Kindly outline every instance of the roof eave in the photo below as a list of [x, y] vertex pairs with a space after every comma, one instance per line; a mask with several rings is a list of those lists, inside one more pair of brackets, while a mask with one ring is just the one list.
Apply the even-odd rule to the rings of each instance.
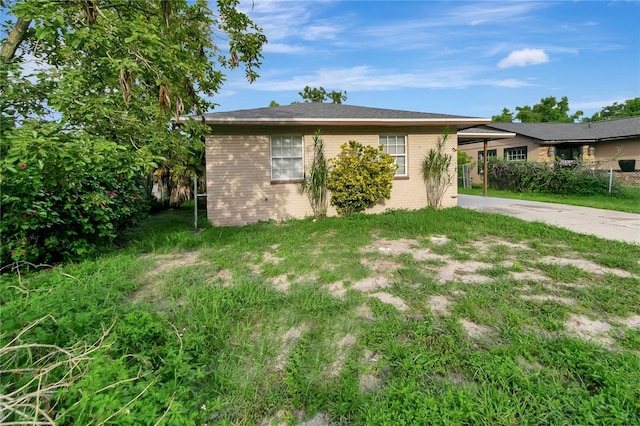
[[515, 138], [516, 133], [508, 132], [484, 133], [480, 132], [476, 133], [468, 133], [458, 133], [458, 138], [471, 139], [500, 139]]
[[[490, 122], [490, 119], [476, 118], [427, 118], [423, 119], [417, 118], [385, 119], [373, 118], [369, 119], [365, 118], [358, 119], [348, 118], [288, 118], [284, 119], [262, 118], [225, 118], [209, 119], [205, 118], [206, 125], [224, 125], [243, 126], [260, 125], [283, 126], [292, 126], [290, 125], [303, 126], [307, 125], [314, 126], [360, 126], [364, 125], [383, 126], [407, 126], [444, 125], [466, 126], [481, 125]], [[182, 117], [179, 122], [183, 123], [187, 119]]]

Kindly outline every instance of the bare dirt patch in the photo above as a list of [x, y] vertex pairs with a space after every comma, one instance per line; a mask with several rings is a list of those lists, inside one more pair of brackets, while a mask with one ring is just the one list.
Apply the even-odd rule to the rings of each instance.
[[589, 260], [581, 259], [560, 258], [558, 257], [548, 256], [538, 259], [540, 263], [564, 266], [573, 266], [590, 273], [599, 274], [612, 274], [624, 278], [633, 276], [632, 274], [623, 270], [615, 268], [607, 268]]
[[483, 283], [492, 280], [488, 277], [477, 274], [474, 273], [480, 269], [490, 268], [492, 265], [485, 263], [473, 261], [451, 261], [440, 270], [439, 275], [439, 279], [441, 283], [445, 283], [449, 281], [459, 281], [465, 283]]
[[393, 273], [402, 266], [401, 264], [392, 260], [386, 259], [370, 259], [362, 258], [361, 263], [369, 269], [375, 272], [385, 274]]
[[375, 319], [375, 315], [371, 309], [368, 305], [361, 305], [357, 307], [355, 312], [357, 317], [363, 320], [368, 321], [372, 321]]
[[152, 278], [163, 272], [180, 267], [192, 266], [206, 264], [206, 262], [198, 259], [199, 252], [195, 251], [189, 251], [175, 254], [155, 255], [151, 256], [155, 262], [154, 270], [149, 271], [146, 275], [147, 278]]
[[493, 333], [493, 329], [489, 327], [477, 324], [465, 318], [462, 318], [458, 320], [465, 330], [469, 337], [473, 339], [480, 339], [488, 336]]
[[613, 346], [613, 339], [607, 334], [611, 331], [612, 327], [609, 323], [597, 320], [592, 320], [585, 316], [571, 315], [568, 320], [564, 322], [565, 329], [571, 334], [585, 340], [597, 342], [606, 346]]
[[281, 337], [282, 345], [279, 353], [270, 368], [274, 371], [283, 371], [286, 365], [290, 352], [295, 344], [301, 337], [302, 335], [310, 330], [310, 325], [306, 323], [303, 323], [296, 327], [292, 327], [285, 332]]
[[135, 304], [143, 300], [152, 301], [156, 300], [162, 292], [162, 285], [161, 281], [156, 279], [159, 274], [178, 268], [202, 265], [206, 265], [205, 261], [198, 259], [198, 251], [188, 251], [186, 252], [171, 254], [154, 255], [146, 256], [154, 259], [154, 265], [153, 269], [146, 273], [144, 279], [145, 283], [142, 287], [131, 295], [131, 299]]
[[364, 393], [375, 392], [379, 391], [382, 387], [382, 379], [376, 375], [371, 373], [365, 373], [360, 375], [358, 381], [358, 385], [360, 393]]
[[441, 261], [445, 262], [449, 260], [448, 256], [433, 253], [428, 249], [415, 249], [412, 253], [413, 259], [416, 261]]
[[339, 377], [341, 373], [345, 363], [347, 354], [349, 350], [356, 342], [356, 337], [350, 334], [347, 334], [338, 342], [337, 347], [335, 352], [337, 355], [329, 369], [328, 376], [331, 379]]
[[[430, 260], [445, 261], [449, 259], [448, 257], [439, 254], [433, 253], [428, 249], [419, 247], [418, 241], [411, 239], [404, 239], [394, 240], [378, 239], [373, 242], [371, 246], [365, 248], [364, 252], [376, 252], [387, 255], [398, 256], [404, 254], [410, 254], [415, 261], [425, 261]], [[432, 237], [431, 241], [438, 241], [438, 244], [445, 244], [449, 240], [445, 237]]]
[[432, 243], [436, 245], [443, 245], [449, 242], [449, 240], [447, 236], [443, 235], [437, 235], [439, 236], [433, 235], [435, 236], [430, 236], [429, 239], [431, 242]]
[[428, 303], [432, 312], [439, 315], [448, 316], [449, 314], [449, 308], [451, 305], [451, 301], [445, 296], [436, 295], [431, 297], [430, 298]]
[[363, 356], [360, 360], [361, 364], [368, 366], [372, 366], [376, 365], [378, 361], [382, 358], [382, 354], [381, 354], [367, 350], [365, 350], [363, 354]]
[[285, 259], [278, 257], [277, 257], [273, 254], [269, 252], [265, 252], [264, 254], [263, 252], [263, 262], [277, 265], [278, 264]]
[[284, 274], [274, 278], [272, 281], [273, 284], [276, 289], [283, 292], [287, 292], [290, 288], [291, 284], [286, 274]]
[[527, 243], [513, 243], [499, 239], [487, 238], [487, 239], [473, 242], [471, 246], [477, 249], [482, 252], [487, 252], [494, 251], [496, 246], [505, 246], [511, 249], [531, 250]]
[[389, 282], [388, 282], [387, 278], [379, 276], [369, 277], [353, 284], [352, 284], [350, 288], [363, 292], [367, 292], [378, 289], [386, 288], [390, 286]]
[[618, 322], [622, 323], [624, 326], [630, 329], [639, 329], [640, 327], [640, 315], [634, 315], [627, 318], [622, 318], [618, 319]]
[[219, 280], [221, 280], [224, 287], [226, 287], [230, 285], [232, 278], [232, 274], [230, 270], [225, 268], [217, 272], [215, 277]]
[[[377, 374], [372, 371], [368, 371], [359, 375], [359, 380], [358, 384], [360, 393], [377, 392], [382, 388], [383, 378], [378, 374]], [[365, 350], [360, 363], [366, 367], [375, 367], [379, 359], [381, 359], [382, 355], [376, 352]]]
[[545, 286], [552, 289], [557, 288], [558, 288], [580, 289], [589, 287], [589, 285], [585, 284], [571, 283], [559, 282], [555, 282], [551, 285], [547, 285]]
[[516, 280], [521, 281], [529, 280], [530, 281], [548, 281], [549, 279], [548, 277], [539, 273], [532, 271], [524, 271], [520, 272], [511, 272], [512, 277]]
[[401, 298], [395, 296], [388, 293], [382, 292], [374, 293], [368, 296], [375, 298], [379, 300], [383, 303], [392, 305], [393, 306], [400, 311], [405, 311], [409, 309], [409, 308]]
[[306, 413], [301, 410], [295, 410], [291, 411], [282, 409], [277, 411], [273, 417], [264, 419], [258, 424], [261, 426], [285, 426], [291, 423], [291, 419], [294, 418], [300, 426], [325, 426], [329, 425], [327, 414], [321, 412], [312, 418], [305, 421]]
[[383, 254], [396, 255], [400, 255], [404, 253], [411, 253], [414, 248], [418, 246], [418, 242], [416, 240], [408, 239], [389, 240], [385, 239], [377, 239], [372, 242], [371, 246], [365, 248], [364, 251], [370, 252], [373, 251], [378, 252]]
[[570, 298], [551, 295], [542, 295], [536, 294], [534, 295], [522, 295], [520, 296], [522, 299], [534, 301], [542, 301], [540, 302], [550, 301], [562, 304], [571, 305], [575, 305], [577, 300]]
[[341, 299], [345, 299], [344, 298], [347, 292], [347, 288], [344, 287], [344, 283], [342, 281], [338, 281], [328, 285], [327, 289], [332, 295]]

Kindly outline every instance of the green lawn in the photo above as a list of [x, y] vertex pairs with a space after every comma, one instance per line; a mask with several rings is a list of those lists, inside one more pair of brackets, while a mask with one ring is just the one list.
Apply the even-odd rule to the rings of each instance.
[[[83, 424], [151, 425], [156, 424], [296, 424], [314, 418], [316, 424], [632, 424], [640, 424], [640, 246], [605, 240], [514, 218], [456, 208], [445, 210], [395, 211], [380, 215], [356, 215], [349, 219], [308, 220], [258, 224], [239, 228], [205, 226], [201, 233], [192, 232], [192, 210], [186, 209], [155, 214], [124, 249], [89, 261], [28, 273], [0, 275], [1, 363], [3, 371], [35, 366], [40, 369], [5, 371], [0, 377], [2, 404], [23, 402], [22, 411], [34, 418], [29, 404], [38, 403], [60, 425]], [[55, 384], [62, 386], [45, 398], [42, 389]], [[19, 331], [42, 319], [11, 342]]]
[[[640, 187], [636, 186], [628, 186], [622, 188], [622, 193], [615, 196], [608, 196], [604, 195], [596, 196], [562, 195], [538, 193], [534, 192], [522, 192], [492, 189], [488, 189], [488, 196], [497, 197], [565, 204], [636, 213], [640, 213]], [[459, 194], [478, 195], [482, 195], [482, 185], [474, 185], [471, 189], [458, 188]]]

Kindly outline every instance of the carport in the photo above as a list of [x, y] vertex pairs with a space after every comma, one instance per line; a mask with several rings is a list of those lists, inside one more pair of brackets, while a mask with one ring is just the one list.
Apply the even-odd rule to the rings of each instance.
[[516, 133], [502, 131], [485, 127], [471, 127], [457, 131], [458, 145], [462, 145], [483, 142], [483, 196], [487, 196], [487, 192], [488, 182], [487, 175], [488, 157], [487, 153], [488, 147], [488, 142], [491, 140], [508, 139], [516, 137]]

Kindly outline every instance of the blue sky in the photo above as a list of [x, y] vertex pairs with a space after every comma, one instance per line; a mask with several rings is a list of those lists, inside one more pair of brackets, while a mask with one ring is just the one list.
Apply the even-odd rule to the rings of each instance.
[[607, 105], [640, 96], [640, 1], [471, 2], [461, 1], [297, 1], [242, 0], [242, 10], [262, 28], [269, 41], [265, 48], [259, 79], [251, 85], [243, 79], [243, 72], [231, 72], [220, 94], [213, 100], [219, 104], [216, 112], [268, 106], [272, 100], [284, 105], [300, 99], [298, 94], [306, 85], [333, 90], [347, 90], [346, 104], [416, 111], [487, 117], [499, 114], [504, 106], [514, 110], [515, 106], [532, 105], [547, 96], [568, 97], [572, 111], [581, 109], [587, 117]]

